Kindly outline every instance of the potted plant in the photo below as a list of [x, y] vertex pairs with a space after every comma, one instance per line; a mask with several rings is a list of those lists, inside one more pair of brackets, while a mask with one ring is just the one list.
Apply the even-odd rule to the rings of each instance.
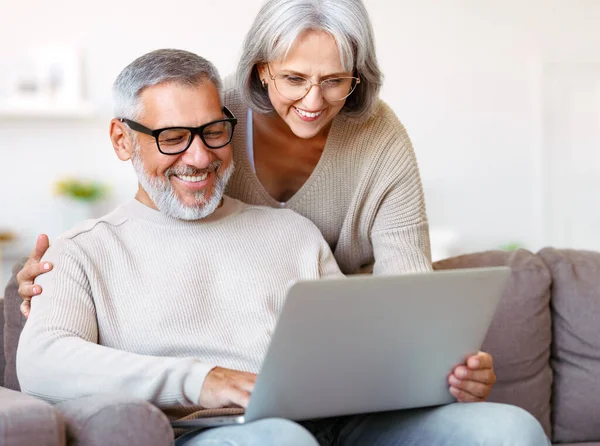
[[59, 198], [61, 210], [61, 225], [63, 230], [69, 229], [82, 221], [92, 218], [98, 217], [101, 212], [101, 205], [109, 195], [110, 189], [105, 183], [99, 181], [70, 177], [66, 177], [55, 182], [54, 187], [54, 192]]

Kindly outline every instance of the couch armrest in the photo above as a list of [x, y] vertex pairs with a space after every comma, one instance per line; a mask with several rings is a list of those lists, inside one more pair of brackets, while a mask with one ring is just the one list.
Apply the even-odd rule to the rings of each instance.
[[55, 407], [60, 413], [65, 421], [69, 446], [172, 446], [174, 435], [169, 420], [161, 410], [146, 401], [127, 396], [110, 394], [91, 396], [59, 403]]
[[48, 446], [65, 446], [65, 428], [62, 418], [52, 405], [28, 395], [8, 389], [0, 387], [0, 444], [4, 446], [21, 446], [25, 445]]
[[4, 325], [5, 327], [4, 318], [4, 298], [2, 290], [0, 290], [0, 386], [4, 387], [4, 372], [6, 363], [5, 359], [4, 350]]
[[13, 274], [8, 283], [5, 290], [4, 301], [4, 354], [6, 362], [4, 374], [4, 380], [2, 386], [19, 392], [20, 388], [16, 373], [16, 352], [21, 332], [25, 323], [25, 319], [21, 314], [19, 308], [22, 302], [22, 300], [17, 293], [18, 287], [16, 275], [25, 263], [28, 258], [22, 258], [13, 267]]

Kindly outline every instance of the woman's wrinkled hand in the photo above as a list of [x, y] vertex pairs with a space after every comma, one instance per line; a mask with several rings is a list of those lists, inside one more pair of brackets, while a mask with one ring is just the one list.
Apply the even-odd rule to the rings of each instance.
[[42, 292], [42, 287], [34, 283], [36, 277], [51, 270], [53, 266], [50, 262], [40, 262], [43, 256], [49, 247], [49, 240], [47, 234], [41, 234], [37, 239], [35, 248], [32, 252], [27, 261], [16, 277], [18, 282], [18, 292], [23, 301], [20, 307], [20, 311], [26, 318], [29, 316], [31, 299]]

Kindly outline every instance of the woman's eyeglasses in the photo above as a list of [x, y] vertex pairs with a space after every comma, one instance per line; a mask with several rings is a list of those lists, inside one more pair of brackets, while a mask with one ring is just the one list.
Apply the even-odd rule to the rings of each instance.
[[308, 94], [312, 86], [319, 86], [323, 97], [329, 102], [334, 102], [343, 100], [349, 96], [360, 82], [360, 77], [341, 77], [329, 78], [315, 84], [310, 80], [298, 75], [292, 74], [286, 74], [272, 75], [270, 69], [269, 64], [267, 64], [267, 69], [271, 80], [273, 80], [275, 87], [282, 96], [290, 100], [297, 100], [301, 99]]

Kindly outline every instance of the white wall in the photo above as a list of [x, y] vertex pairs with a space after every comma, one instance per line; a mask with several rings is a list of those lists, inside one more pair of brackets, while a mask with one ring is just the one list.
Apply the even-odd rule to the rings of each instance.
[[463, 243], [461, 250], [485, 249], [513, 241], [534, 249], [553, 242], [546, 229], [544, 174], [543, 119], [545, 103], [542, 86], [547, 65], [551, 62], [569, 64], [582, 60], [600, 60], [600, 1], [529, 1], [397, 1], [376, 0], [369, 3], [377, 33], [379, 54], [387, 76], [384, 95], [407, 126], [418, 154], [427, 195], [428, 209], [432, 224], [458, 228]]
[[[383, 96], [406, 125], [418, 155], [432, 226], [454, 228], [460, 236], [459, 252], [493, 248], [508, 242], [519, 242], [533, 250], [553, 241], [545, 223], [548, 185], [543, 143], [545, 95], [544, 81], [547, 65], [600, 60], [600, 2], [593, 0], [531, 0], [527, 2], [512, 0], [365, 0], [375, 27], [378, 53], [386, 78]], [[50, 184], [65, 173], [104, 179], [112, 182], [116, 203], [131, 196], [136, 186], [130, 166], [120, 163], [112, 153], [107, 134], [110, 111], [110, 85], [120, 69], [142, 53], [160, 47], [177, 47], [194, 51], [212, 60], [224, 75], [234, 70], [243, 36], [262, 2], [255, 0], [231, 0], [218, 6], [212, 0], [170, 1], [169, 8], [139, 0], [122, 1], [106, 0], [100, 6], [74, 0], [54, 1], [31, 0], [11, 3], [0, 17], [0, 60], [8, 61], [25, 48], [42, 43], [76, 42], [84, 52], [89, 96], [99, 113], [88, 119], [44, 119], [0, 118], [0, 227], [17, 229], [29, 247], [35, 234], [44, 231], [54, 235], [62, 229]]]

